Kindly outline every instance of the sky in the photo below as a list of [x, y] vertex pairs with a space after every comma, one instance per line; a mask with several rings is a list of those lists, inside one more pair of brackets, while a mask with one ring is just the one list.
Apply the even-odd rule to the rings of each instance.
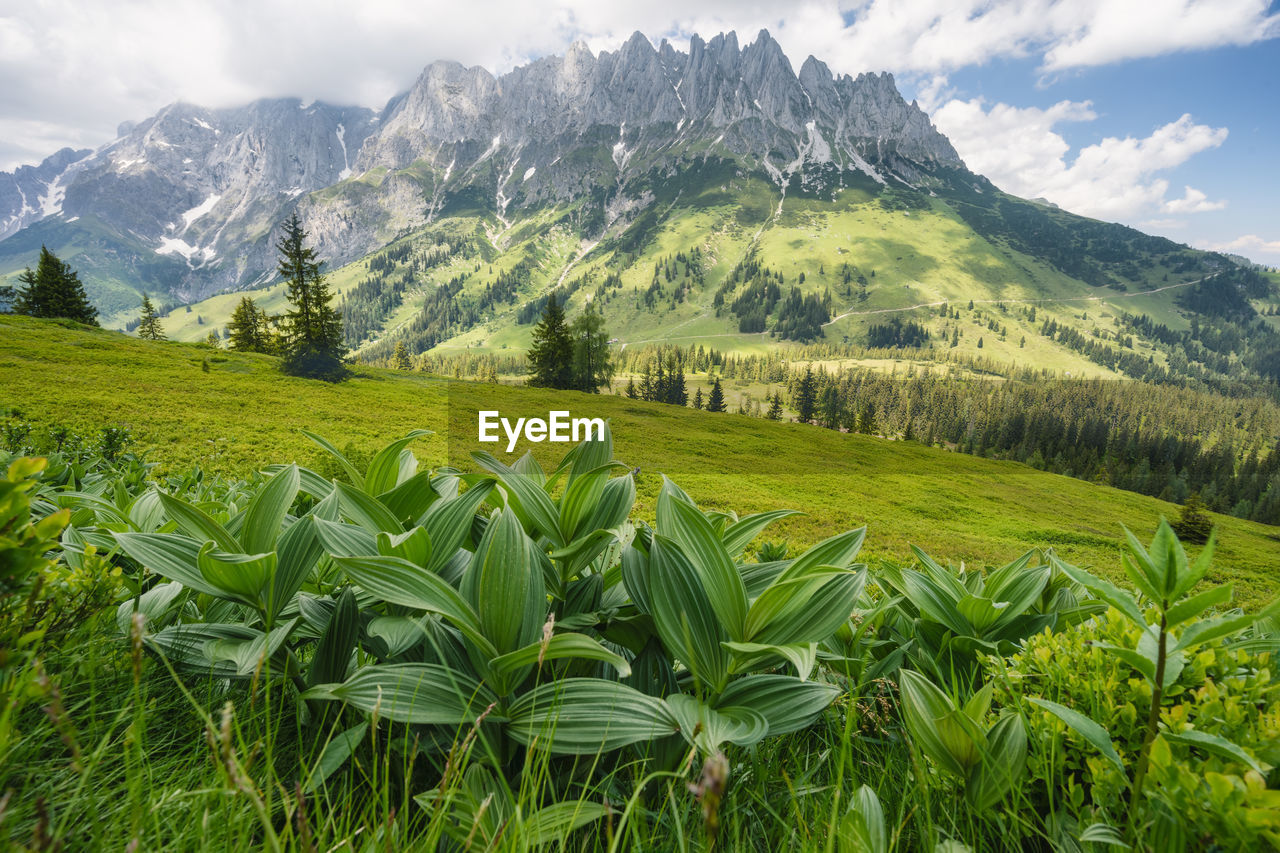
[[838, 73], [892, 71], [905, 98], [918, 100], [970, 167], [1016, 195], [1045, 199], [1076, 213], [1123, 223], [1201, 248], [1235, 252], [1267, 265], [1280, 265], [1280, 0], [761, 0], [647, 0], [642, 4], [593, 0], [473, 0], [467, 3], [406, 0], [0, 0], [0, 171], [38, 162], [61, 147], [95, 148], [114, 139], [120, 122], [145, 118], [177, 99], [217, 108], [280, 95], [379, 108], [436, 59], [452, 59], [499, 73], [582, 40], [594, 50], [615, 50], [634, 30], [685, 49], [690, 35], [736, 30], [743, 45], [765, 27], [781, 43], [795, 69], [812, 53]]

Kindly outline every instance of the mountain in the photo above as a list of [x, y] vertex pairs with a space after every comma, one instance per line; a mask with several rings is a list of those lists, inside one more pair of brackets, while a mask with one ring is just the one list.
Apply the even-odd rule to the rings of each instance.
[[1240, 269], [1227, 258], [1006, 194], [967, 167], [917, 104], [904, 101], [889, 74], [835, 75], [813, 56], [796, 69], [765, 31], [743, 47], [734, 33], [691, 39], [687, 53], [635, 34], [616, 51], [593, 53], [582, 44], [500, 75], [438, 60], [380, 111], [282, 99], [222, 111], [173, 104], [95, 152], [62, 151], [41, 165], [0, 176], [0, 274], [18, 272], [45, 243], [77, 268], [108, 322], [123, 327], [136, 317], [140, 291], [162, 297], [170, 336], [193, 341], [221, 328], [244, 290], [271, 312], [284, 308], [275, 277], [273, 228], [297, 211], [340, 293], [348, 343], [363, 359], [384, 360], [400, 339], [413, 352], [516, 354], [527, 346], [532, 323], [553, 288], [578, 312], [589, 302], [602, 312], [621, 350], [666, 342], [753, 351], [801, 343], [828, 346], [832, 358], [923, 346], [935, 361], [1031, 366], [1073, 375], [1257, 379], [1280, 377], [1280, 323], [1274, 275]]
[[[79, 255], [88, 275], [170, 293], [182, 301], [261, 281], [270, 269], [270, 227], [301, 205], [324, 257], [340, 264], [380, 246], [389, 234], [429, 221], [452, 205], [484, 205], [500, 220], [527, 208], [594, 197], [600, 208], [591, 224], [599, 231], [637, 203], [620, 190], [629, 176], [654, 167], [678, 169], [691, 158], [742, 157], [783, 183], [794, 174], [812, 181], [821, 170], [860, 169], [882, 181], [877, 169], [909, 178], [934, 163], [960, 164], [957, 155], [920, 109], [901, 100], [890, 75], [835, 76], [811, 57], [797, 76], [776, 42], [765, 32], [743, 49], [733, 33], [704, 42], [695, 36], [686, 55], [665, 42], [657, 50], [638, 32], [616, 52], [594, 55], [581, 44], [498, 77], [448, 61], [429, 64], [410, 90], [392, 100], [377, 116], [370, 110], [272, 99], [225, 111], [175, 103], [142, 123], [121, 125], [118, 139], [95, 152], [63, 150], [40, 165], [0, 176], [0, 268], [10, 268], [44, 242]], [[328, 188], [333, 192], [315, 199], [306, 195]], [[110, 304], [109, 291], [92, 295]]]

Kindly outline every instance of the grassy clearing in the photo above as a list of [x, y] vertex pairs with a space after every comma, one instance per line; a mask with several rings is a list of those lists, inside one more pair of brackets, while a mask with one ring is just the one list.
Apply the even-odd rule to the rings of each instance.
[[[1161, 516], [1176, 517], [1176, 505], [1006, 462], [981, 459], [918, 445], [732, 415], [719, 415], [608, 396], [448, 381], [419, 374], [361, 368], [354, 379], [336, 386], [282, 376], [271, 357], [219, 352], [195, 345], [141, 342], [115, 333], [5, 316], [0, 319], [0, 403], [38, 425], [62, 424], [90, 434], [105, 424], [125, 423], [164, 472], [200, 465], [207, 471], [244, 475], [267, 463], [289, 461], [326, 470], [322, 454], [298, 439], [300, 428], [318, 432], [359, 457], [416, 427], [437, 432], [416, 446], [423, 463], [466, 462], [471, 449], [502, 451], [475, 441], [479, 409], [497, 409], [505, 416], [539, 415], [556, 408], [611, 421], [618, 458], [639, 469], [639, 511], [649, 514], [663, 473], [672, 476], [699, 502], [744, 513], [781, 507], [801, 508], [807, 514], [780, 522], [772, 534], [797, 546], [813, 543], [836, 530], [869, 524], [868, 554], [905, 559], [912, 543], [946, 559], [984, 565], [1001, 564], [1029, 548], [1053, 546], [1064, 559], [1116, 576], [1122, 524], [1148, 537]], [[1234, 580], [1246, 605], [1270, 599], [1279, 588], [1280, 534], [1273, 527], [1217, 516], [1221, 535], [1213, 580]], [[562, 446], [542, 444], [531, 447], [539, 458], [559, 457]]]

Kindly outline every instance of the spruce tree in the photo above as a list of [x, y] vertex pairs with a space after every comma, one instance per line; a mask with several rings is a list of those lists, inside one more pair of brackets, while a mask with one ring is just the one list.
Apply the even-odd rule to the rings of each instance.
[[636, 399], [638, 396], [638, 391], [633, 377], [629, 377], [628, 384], [625, 390], [625, 396], [631, 399]]
[[214, 348], [220, 348], [221, 338], [216, 330], [211, 330], [206, 337], [205, 342], [206, 345]]
[[97, 325], [97, 312], [90, 303], [76, 272], [50, 252], [46, 247], [42, 246], [37, 268], [34, 272], [28, 267], [18, 278], [21, 286], [17, 293], [13, 309], [15, 313], [44, 318], [64, 318], [90, 325]]
[[272, 350], [269, 332], [267, 327], [268, 319], [264, 311], [260, 310], [250, 297], [243, 297], [234, 310], [228, 325], [231, 348], [238, 351], [267, 353]]
[[346, 354], [340, 315], [329, 303], [332, 297], [313, 248], [305, 245], [306, 235], [295, 212], [284, 225], [284, 233], [275, 246], [280, 255], [278, 271], [287, 283], [287, 297], [291, 306], [284, 319], [283, 349], [285, 358], [283, 366], [286, 372], [292, 375], [335, 381], [345, 378], [348, 372], [342, 361]]
[[397, 341], [394, 350], [393, 357], [393, 361], [395, 369], [404, 371], [408, 371], [412, 369], [412, 364], [409, 352], [404, 340], [402, 339]]
[[695, 409], [702, 410], [704, 404], [701, 386], [696, 389], [692, 404]]
[[159, 316], [148, 296], [144, 292], [141, 310], [141, 320], [137, 330], [139, 339], [157, 341], [165, 340], [165, 335], [159, 321]]
[[797, 412], [798, 420], [802, 423], [808, 423], [813, 419], [816, 400], [816, 379], [813, 375], [811, 366], [809, 367], [796, 389], [794, 403]]
[[573, 344], [572, 388], [597, 394], [600, 385], [608, 385], [612, 380], [614, 369], [608, 349], [608, 334], [604, 327], [603, 318], [589, 302], [582, 314], [573, 321], [569, 329]]
[[707, 411], [712, 412], [722, 412], [726, 411], [724, 397], [719, 377], [714, 380], [707, 402]]
[[529, 385], [562, 389], [571, 388], [573, 380], [573, 342], [563, 311], [554, 292], [549, 297], [540, 321], [533, 331], [532, 343], [528, 353], [531, 375]]
[[777, 421], [781, 419], [782, 413], [782, 403], [780, 393], [776, 392], [771, 399], [770, 406], [765, 416], [769, 420]]

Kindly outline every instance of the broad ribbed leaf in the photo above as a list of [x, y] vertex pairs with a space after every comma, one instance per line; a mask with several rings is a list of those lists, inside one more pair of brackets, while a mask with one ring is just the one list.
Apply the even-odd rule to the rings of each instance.
[[782, 645], [775, 645], [756, 643], [738, 643], [730, 642], [724, 644], [730, 651], [735, 653], [733, 668], [735, 672], [745, 672], [758, 667], [763, 662], [771, 662], [781, 657], [795, 667], [797, 676], [803, 681], [807, 679], [815, 666], [817, 657], [817, 643]]
[[911, 670], [902, 670], [900, 674], [901, 697], [905, 723], [913, 739], [922, 752], [947, 771], [962, 778], [966, 777], [968, 768], [980, 762], [982, 744], [978, 742], [974, 724], [947, 696], [925, 677]]
[[720, 695], [714, 706], [718, 708], [740, 706], [749, 708], [761, 714], [767, 722], [769, 736], [797, 731], [812, 723], [831, 703], [841, 691], [833, 685], [808, 681], [785, 675], [766, 674], [749, 676], [735, 680]]
[[952, 598], [953, 588], [938, 584], [933, 577], [913, 570], [903, 570], [900, 575], [904, 594], [919, 611], [924, 618], [942, 625], [956, 635], [971, 635], [975, 633], [973, 627], [958, 609], [957, 604], [961, 597], [968, 595], [967, 591], [962, 591], [959, 597]]
[[475, 513], [490, 493], [493, 481], [484, 478], [470, 487], [467, 491], [453, 497], [437, 501], [432, 504], [422, 519], [421, 524], [428, 532], [432, 546], [432, 553], [428, 568], [436, 572], [454, 556], [469, 534]]
[[415, 440], [433, 434], [430, 430], [413, 430], [405, 436], [386, 445], [374, 458], [368, 468], [364, 481], [364, 489], [367, 494], [374, 496], [390, 491], [413, 475], [417, 467], [417, 461], [407, 446]]
[[142, 532], [154, 532], [163, 522], [166, 513], [160, 498], [160, 492], [153, 488], [137, 496], [129, 506], [128, 517], [135, 530]]
[[642, 613], [651, 614], [653, 609], [650, 592], [649, 561], [646, 555], [637, 548], [629, 545], [622, 549], [620, 563], [623, 583], [630, 598]]
[[533, 558], [532, 545], [514, 512], [506, 508], [490, 521], [463, 578], [462, 593], [471, 603], [479, 618], [483, 632], [500, 654], [511, 652], [532, 641], [539, 633], [546, 614], [545, 589], [541, 572]]
[[870, 787], [864, 784], [854, 794], [849, 806], [849, 810], [841, 821], [838, 833], [840, 853], [889, 853], [888, 837], [882, 807], [878, 797]]
[[837, 568], [847, 568], [851, 566], [861, 548], [867, 531], [865, 527], [842, 533], [817, 543], [790, 564], [779, 577], [781, 581], [808, 574], [821, 565]]
[[153, 630], [152, 624], [166, 615], [184, 589], [183, 585], [175, 580], [167, 583], [158, 584], [140, 595], [137, 599], [130, 599], [123, 602], [118, 606], [116, 614], [116, 624], [122, 634], [129, 635], [132, 629], [132, 620], [135, 610], [144, 617], [144, 629]]
[[540, 685], [515, 701], [509, 709], [509, 735], [519, 743], [556, 754], [590, 754], [617, 749], [628, 744], [649, 741], [676, 733], [677, 723], [664, 702], [623, 684], [592, 678], [571, 678]]
[[405, 480], [390, 491], [377, 495], [377, 500], [389, 509], [405, 527], [409, 527], [418, 524], [432, 504], [439, 500], [440, 496], [432, 484], [431, 472], [423, 471]]
[[568, 848], [567, 839], [570, 834], [584, 826], [605, 817], [611, 810], [603, 804], [579, 800], [554, 803], [539, 809], [524, 821], [522, 828], [523, 842], [533, 847], [565, 842], [564, 846]]
[[978, 811], [985, 811], [997, 805], [1021, 778], [1025, 769], [1027, 754], [1027, 736], [1020, 716], [1006, 713], [991, 728], [987, 734], [987, 747], [980, 764], [971, 769], [966, 783], [965, 796]]
[[496, 656], [497, 652], [483, 631], [478, 614], [458, 592], [439, 577], [397, 557], [340, 557], [334, 556], [334, 560], [352, 582], [384, 601], [438, 614], [447, 619], [481, 648], [488, 657]]
[[330, 454], [339, 464], [347, 475], [351, 486], [358, 486], [363, 483], [363, 478], [355, 467], [349, 461], [341, 451], [328, 441], [322, 437], [306, 430], [300, 430], [303, 434]]
[[1230, 615], [1194, 623], [1187, 627], [1174, 647], [1174, 651], [1188, 649], [1221, 637], [1233, 635], [1242, 631], [1261, 620], [1280, 616], [1280, 600], [1276, 600], [1259, 612], [1252, 614]]
[[264, 553], [274, 550], [284, 519], [297, 496], [300, 486], [300, 476], [296, 465], [289, 465], [268, 480], [253, 498], [245, 512], [239, 535], [240, 543], [245, 553]]
[[388, 656], [393, 658], [403, 653], [423, 640], [426, 632], [423, 622], [431, 617], [381, 616], [370, 620], [366, 627], [367, 636], [379, 638], [386, 644]]
[[703, 513], [694, 506], [672, 497], [668, 492], [659, 496], [658, 511], [659, 533], [678, 544], [696, 572], [719, 622], [732, 640], [744, 642], [748, 638], [744, 633], [747, 609], [746, 591], [742, 579], [716, 531]]
[[[469, 675], [435, 664], [406, 664], [364, 666], [343, 684], [318, 686], [302, 694], [302, 699], [338, 699], [366, 713], [376, 713], [379, 718], [405, 723], [444, 725], [453, 726], [473, 723], [498, 697]], [[497, 722], [503, 718], [491, 713], [487, 719]]]
[[556, 548], [564, 547], [566, 539], [561, 530], [555, 505], [543, 487], [526, 475], [518, 473], [486, 452], [478, 452], [471, 454], [479, 465], [496, 476], [499, 482], [507, 493], [508, 503], [523, 526], [531, 532], [546, 535]]
[[865, 585], [867, 574], [865, 568], [857, 572], [824, 568], [805, 576], [773, 584], [753, 603], [748, 620], [748, 635], [756, 642], [779, 645], [825, 641], [850, 619]]
[[159, 499], [166, 515], [178, 525], [179, 530], [200, 542], [212, 541], [223, 551], [229, 553], [243, 552], [240, 543], [221, 525], [197, 507], [179, 498], [160, 493]]
[[215, 551], [213, 542], [207, 542], [197, 554], [197, 563], [201, 575], [211, 585], [220, 591], [219, 595], [234, 597], [256, 607], [262, 606], [261, 594], [276, 571], [277, 555], [273, 552], [258, 554], [228, 554]]
[[269, 582], [267, 593], [268, 617], [273, 621], [294, 598], [298, 591], [311, 575], [324, 550], [316, 534], [314, 525], [306, 518], [295, 521], [280, 537], [276, 543], [277, 567]]
[[634, 479], [629, 475], [608, 480], [594, 510], [581, 528], [587, 531], [618, 528], [626, 523], [634, 504], [636, 495]]
[[761, 531], [774, 522], [787, 517], [802, 514], [794, 510], [776, 510], [753, 514], [745, 517], [727, 527], [722, 537], [722, 541], [726, 550], [733, 559], [737, 559]]
[[334, 556], [374, 556], [378, 554], [376, 535], [358, 525], [328, 521], [313, 517], [312, 522], [318, 540], [326, 552]]
[[495, 673], [504, 674], [524, 666], [536, 664], [541, 661], [569, 658], [600, 661], [608, 663], [614, 667], [620, 678], [626, 678], [632, 671], [627, 659], [601, 645], [599, 641], [580, 633], [567, 632], [553, 635], [547, 643], [537, 642], [493, 659], [490, 664]]
[[424, 527], [416, 527], [402, 534], [378, 533], [375, 539], [379, 555], [399, 557], [415, 565], [424, 567], [428, 564], [431, 553], [431, 544], [429, 535]]
[[359, 615], [354, 594], [348, 587], [338, 599], [325, 631], [317, 646], [308, 671], [307, 682], [309, 686], [339, 682], [346, 678], [359, 628]]
[[336, 488], [343, 517], [373, 534], [380, 532], [403, 532], [403, 526], [392, 512], [372, 497], [357, 489], [338, 482]]
[[1072, 709], [1051, 701], [1033, 697], [1027, 697], [1029, 702], [1055, 715], [1112, 763], [1122, 774], [1126, 773], [1123, 762], [1113, 746], [1109, 735], [1103, 727], [1091, 719]]
[[758, 742], [769, 733], [769, 725], [761, 713], [739, 705], [712, 709], [692, 696], [676, 693], [665, 700], [679, 728], [681, 735], [692, 745], [696, 746], [705, 754], [715, 753], [725, 741], [742, 746], [749, 746]]
[[198, 556], [203, 543], [179, 534], [118, 533], [113, 536], [126, 554], [147, 569], [171, 580], [177, 581], [195, 591], [221, 597], [224, 593], [220, 588], [205, 580], [198, 567]]
[[603, 496], [611, 471], [614, 466], [610, 464], [587, 472], [570, 480], [559, 502], [559, 526], [568, 542], [585, 531], [585, 521], [595, 510]]
[[663, 536], [655, 535], [649, 560], [650, 572], [649, 593], [651, 597], [652, 614], [658, 633], [669, 653], [683, 662], [701, 684], [712, 690], [721, 690], [728, 676], [728, 653], [720, 644], [731, 639], [720, 623], [698, 573], [677, 545]]

